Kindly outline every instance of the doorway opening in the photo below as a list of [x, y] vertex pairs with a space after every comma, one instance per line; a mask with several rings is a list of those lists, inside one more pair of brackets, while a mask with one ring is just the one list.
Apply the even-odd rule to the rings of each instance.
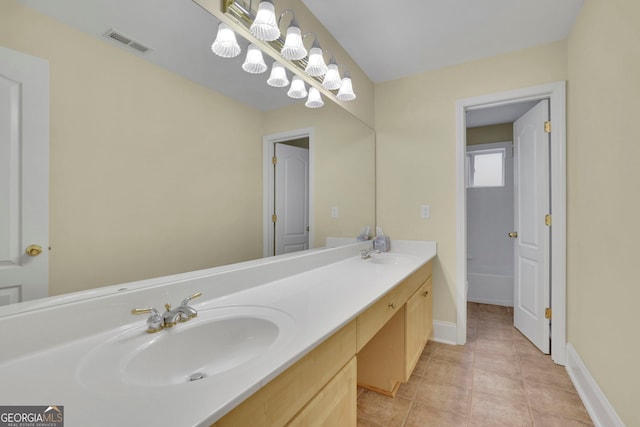
[[[550, 352], [550, 320], [545, 316], [546, 308], [550, 307], [549, 269], [550, 263], [550, 224], [545, 224], [545, 219], [550, 212], [549, 137], [545, 124], [549, 122], [549, 100], [543, 99], [467, 112], [467, 267], [468, 301], [513, 307], [513, 325], [546, 355]], [[504, 132], [507, 142], [494, 142], [496, 130]], [[498, 127], [491, 126], [495, 122], [499, 123]]]
[[302, 129], [293, 131], [268, 135], [263, 138], [263, 242], [263, 256], [271, 256], [299, 251], [313, 247], [312, 228], [312, 178], [313, 134], [312, 129]]
[[[548, 255], [548, 270], [540, 270], [542, 275], [547, 274], [549, 284], [547, 292], [549, 302], [540, 303], [536, 309], [536, 316], [545, 316], [547, 307], [552, 308], [551, 331], [553, 338], [551, 349], [552, 360], [559, 364], [564, 364], [566, 343], [566, 159], [565, 81], [545, 85], [460, 100], [456, 104], [457, 122], [456, 212], [457, 218], [457, 251], [456, 255], [457, 295], [457, 311], [456, 342], [463, 345], [466, 341], [466, 313], [469, 290], [467, 286], [468, 268], [468, 255], [473, 259], [474, 255], [467, 240], [468, 226], [467, 174], [468, 170], [467, 149], [467, 124], [469, 117], [473, 120], [482, 115], [494, 114], [502, 109], [509, 111], [520, 107], [525, 111], [545, 98], [550, 102], [548, 109], [552, 130], [548, 137], [550, 142], [548, 170], [550, 197], [546, 208], [553, 219], [552, 226], [547, 229], [549, 240], [549, 247], [554, 249]], [[528, 273], [524, 275], [514, 272], [514, 277], [521, 276], [528, 280], [532, 275]], [[505, 149], [505, 155], [509, 147], [492, 147]], [[470, 298], [474, 298], [473, 291]]]

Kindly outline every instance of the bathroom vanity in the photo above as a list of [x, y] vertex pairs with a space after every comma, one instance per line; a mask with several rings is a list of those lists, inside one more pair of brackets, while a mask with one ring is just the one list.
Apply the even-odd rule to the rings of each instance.
[[[43, 302], [5, 311], [0, 319], [0, 374], [3, 384], [14, 384], [0, 390], [2, 405], [63, 405], [68, 425], [257, 426], [294, 425], [356, 425], [356, 384], [393, 396], [401, 382], [408, 380], [432, 331], [431, 260], [437, 255], [435, 242], [393, 241], [393, 251], [361, 260], [360, 251], [372, 245], [368, 242], [287, 255], [102, 289], [96, 294], [71, 296], [54, 304]], [[145, 316], [131, 316], [132, 308], [160, 308], [166, 303], [175, 303], [200, 291], [203, 295], [190, 303], [199, 316], [155, 333], [146, 332]]]

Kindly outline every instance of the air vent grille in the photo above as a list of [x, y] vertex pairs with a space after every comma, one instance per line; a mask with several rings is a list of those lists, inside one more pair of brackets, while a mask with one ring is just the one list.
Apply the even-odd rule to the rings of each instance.
[[150, 52], [151, 48], [138, 41], [137, 41], [130, 37], [117, 30], [111, 29], [104, 34], [105, 38], [106, 37], [116, 41], [119, 43], [137, 51], [141, 53], [145, 53]]

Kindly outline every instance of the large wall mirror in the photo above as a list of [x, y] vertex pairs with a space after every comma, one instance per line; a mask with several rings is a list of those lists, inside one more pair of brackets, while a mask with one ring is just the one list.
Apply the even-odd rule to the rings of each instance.
[[[49, 61], [50, 79], [49, 288], [52, 296], [260, 258], [264, 251], [263, 177], [263, 136], [301, 129], [313, 129], [310, 230], [314, 247], [324, 246], [326, 237], [355, 237], [364, 225], [375, 226], [375, 135], [372, 129], [327, 99], [321, 109], [305, 109], [304, 100], [293, 102], [286, 97], [286, 90], [267, 87], [267, 74], [247, 77], [240, 68], [243, 57], [226, 63], [209, 51], [217, 27], [215, 19], [189, 0], [185, 0], [195, 20], [210, 23], [207, 31], [181, 20], [175, 1], [58, 0], [50, 3], [37, 0], [4, 0], [0, 6], [1, 46]], [[152, 52], [146, 54], [132, 53], [99, 35], [91, 35], [91, 25], [120, 30], [130, 36], [149, 35]], [[200, 62], [180, 71], [167, 52], [187, 54], [192, 45], [182, 41], [198, 36]], [[155, 23], [175, 26], [171, 34], [161, 34]], [[219, 91], [200, 80], [212, 73]]]

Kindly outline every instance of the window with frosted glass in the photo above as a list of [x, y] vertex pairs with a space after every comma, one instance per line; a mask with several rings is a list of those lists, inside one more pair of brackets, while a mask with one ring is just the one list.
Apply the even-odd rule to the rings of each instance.
[[505, 149], [493, 149], [491, 150], [482, 150], [467, 152], [466, 158], [467, 174], [467, 188], [502, 187], [505, 185], [504, 169], [505, 159]]

